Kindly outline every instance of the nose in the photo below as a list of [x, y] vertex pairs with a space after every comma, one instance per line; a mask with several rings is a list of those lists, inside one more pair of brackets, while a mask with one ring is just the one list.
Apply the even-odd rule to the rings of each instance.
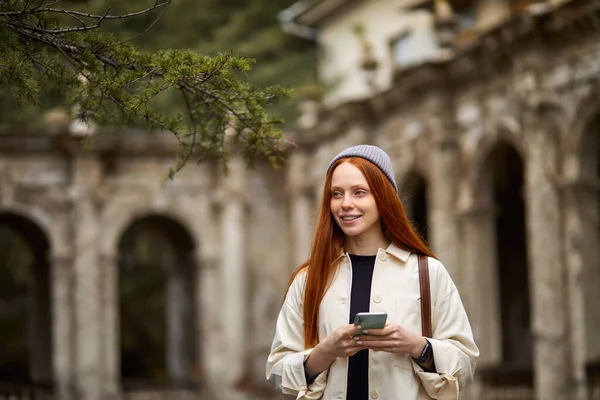
[[353, 206], [353, 204], [350, 199], [350, 196], [344, 196], [344, 198], [342, 204], [342, 208], [347, 209], [352, 208]]

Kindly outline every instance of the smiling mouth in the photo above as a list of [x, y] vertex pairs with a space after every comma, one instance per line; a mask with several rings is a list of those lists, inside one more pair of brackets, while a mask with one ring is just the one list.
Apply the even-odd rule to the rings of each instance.
[[340, 218], [344, 221], [353, 221], [361, 217], [359, 216], [344, 216]]

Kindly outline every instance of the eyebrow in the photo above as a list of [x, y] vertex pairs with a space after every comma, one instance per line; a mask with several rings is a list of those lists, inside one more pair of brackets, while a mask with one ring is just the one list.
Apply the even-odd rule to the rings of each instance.
[[[355, 184], [351, 186], [350, 185], [350, 189], [354, 189], [358, 188], [365, 189], [369, 189], [368, 184], [364, 183], [365, 184], [361, 183], [362, 184]], [[338, 189], [342, 189], [344, 188], [340, 186], [332, 185], [331, 188], [331, 190]]]

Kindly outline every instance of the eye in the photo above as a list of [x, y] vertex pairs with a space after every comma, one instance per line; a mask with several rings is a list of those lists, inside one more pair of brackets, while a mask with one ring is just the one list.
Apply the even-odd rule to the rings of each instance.
[[342, 192], [338, 191], [333, 191], [332, 193], [332, 197], [335, 198], [341, 198], [343, 196]]
[[355, 194], [361, 196], [366, 194], [367, 192], [363, 189], [357, 189], [355, 192]]

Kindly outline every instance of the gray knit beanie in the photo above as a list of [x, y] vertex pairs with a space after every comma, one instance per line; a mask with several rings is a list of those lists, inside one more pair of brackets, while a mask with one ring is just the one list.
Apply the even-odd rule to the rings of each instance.
[[357, 157], [365, 159], [377, 166], [384, 174], [392, 184], [397, 192], [398, 190], [394, 177], [394, 173], [390, 157], [388, 155], [385, 151], [378, 147], [373, 145], [358, 145], [356, 146], [350, 147], [344, 150], [335, 157], [333, 159], [330, 163], [327, 169], [326, 174], [328, 173], [334, 163], [342, 158]]

